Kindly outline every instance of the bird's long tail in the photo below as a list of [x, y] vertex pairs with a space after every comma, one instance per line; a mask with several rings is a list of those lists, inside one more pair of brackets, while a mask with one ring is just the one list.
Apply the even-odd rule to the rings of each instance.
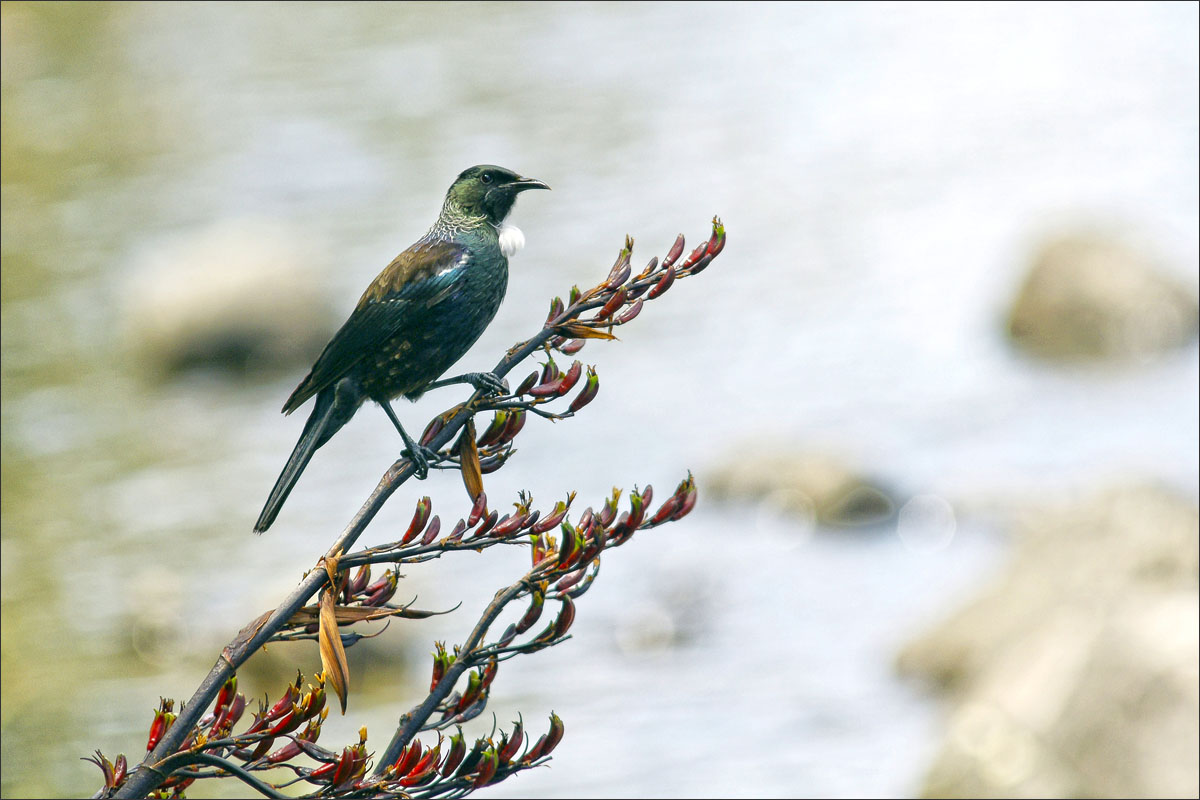
[[314, 408], [296, 445], [275, 484], [254, 527], [255, 533], [262, 533], [270, 527], [303, 471], [316, 451], [320, 447], [352, 417], [360, 403], [357, 393], [353, 392], [346, 381], [334, 387], [329, 387], [318, 394]]

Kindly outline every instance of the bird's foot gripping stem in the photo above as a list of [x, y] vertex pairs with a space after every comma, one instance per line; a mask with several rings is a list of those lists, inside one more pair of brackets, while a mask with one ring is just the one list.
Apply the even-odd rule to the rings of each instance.
[[499, 395], [506, 394], [508, 390], [507, 384], [502, 378], [491, 372], [479, 372], [475, 373], [468, 373], [463, 376], [465, 381], [478, 391], [483, 391], [488, 394], [495, 394]]
[[471, 385], [475, 390], [498, 395], [507, 394], [508, 388], [504, 380], [492, 372], [470, 372], [455, 377], [434, 382], [427, 386], [425, 390], [456, 384], [465, 383]]
[[427, 477], [430, 467], [430, 462], [436, 462], [440, 458], [438, 452], [425, 446], [409, 441], [403, 453], [414, 466], [414, 473], [417, 478], [423, 480]]
[[405, 449], [403, 453], [413, 464], [415, 476], [422, 481], [427, 477], [431, 462], [437, 462], [440, 458], [438, 452], [414, 441], [404, 429], [389, 402], [383, 401], [380, 404], [400, 434], [405, 444]]

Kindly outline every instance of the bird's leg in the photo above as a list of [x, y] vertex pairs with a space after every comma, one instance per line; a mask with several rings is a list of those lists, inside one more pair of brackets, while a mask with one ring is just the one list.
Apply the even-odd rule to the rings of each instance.
[[415, 442], [406, 432], [387, 400], [380, 400], [379, 403], [393, 423], [404, 441], [406, 448], [405, 452], [413, 463], [416, 477], [423, 480], [428, 476], [429, 462], [438, 458], [436, 451]]
[[471, 385], [474, 389], [493, 394], [504, 394], [508, 391], [506, 383], [498, 376], [491, 372], [470, 372], [451, 378], [435, 381], [424, 388], [427, 390], [457, 384], [466, 383]]

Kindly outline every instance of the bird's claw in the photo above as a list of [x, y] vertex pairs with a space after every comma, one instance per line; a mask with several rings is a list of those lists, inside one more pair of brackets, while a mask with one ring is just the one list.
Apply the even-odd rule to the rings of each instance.
[[470, 373], [464, 376], [466, 380], [472, 387], [478, 391], [483, 391], [488, 394], [506, 394], [508, 391], [508, 385], [502, 378], [491, 372], [484, 373]]
[[419, 444], [414, 445], [416, 446], [406, 447], [403, 453], [413, 465], [415, 476], [420, 480], [427, 478], [430, 466], [430, 462], [438, 460], [438, 453], [430, 448]]

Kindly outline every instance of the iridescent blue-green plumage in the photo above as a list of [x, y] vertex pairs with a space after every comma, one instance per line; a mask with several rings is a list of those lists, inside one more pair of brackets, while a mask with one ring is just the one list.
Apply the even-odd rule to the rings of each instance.
[[[470, 348], [495, 316], [507, 288], [508, 262], [500, 241], [501, 227], [521, 190], [549, 187], [499, 167], [484, 164], [464, 171], [451, 186], [438, 219], [428, 233], [392, 261], [365, 291], [350, 317], [336, 333], [283, 407], [289, 414], [315, 395], [316, 403], [300, 439], [274, 487], [254, 528], [259, 532], [267, 530], [313, 453], [346, 423], [367, 399], [381, 404], [393, 420], [422, 473], [425, 461], [392, 413], [387, 401], [402, 396], [415, 400]], [[471, 374], [447, 381], [489, 385], [495, 379], [487, 375]]]

